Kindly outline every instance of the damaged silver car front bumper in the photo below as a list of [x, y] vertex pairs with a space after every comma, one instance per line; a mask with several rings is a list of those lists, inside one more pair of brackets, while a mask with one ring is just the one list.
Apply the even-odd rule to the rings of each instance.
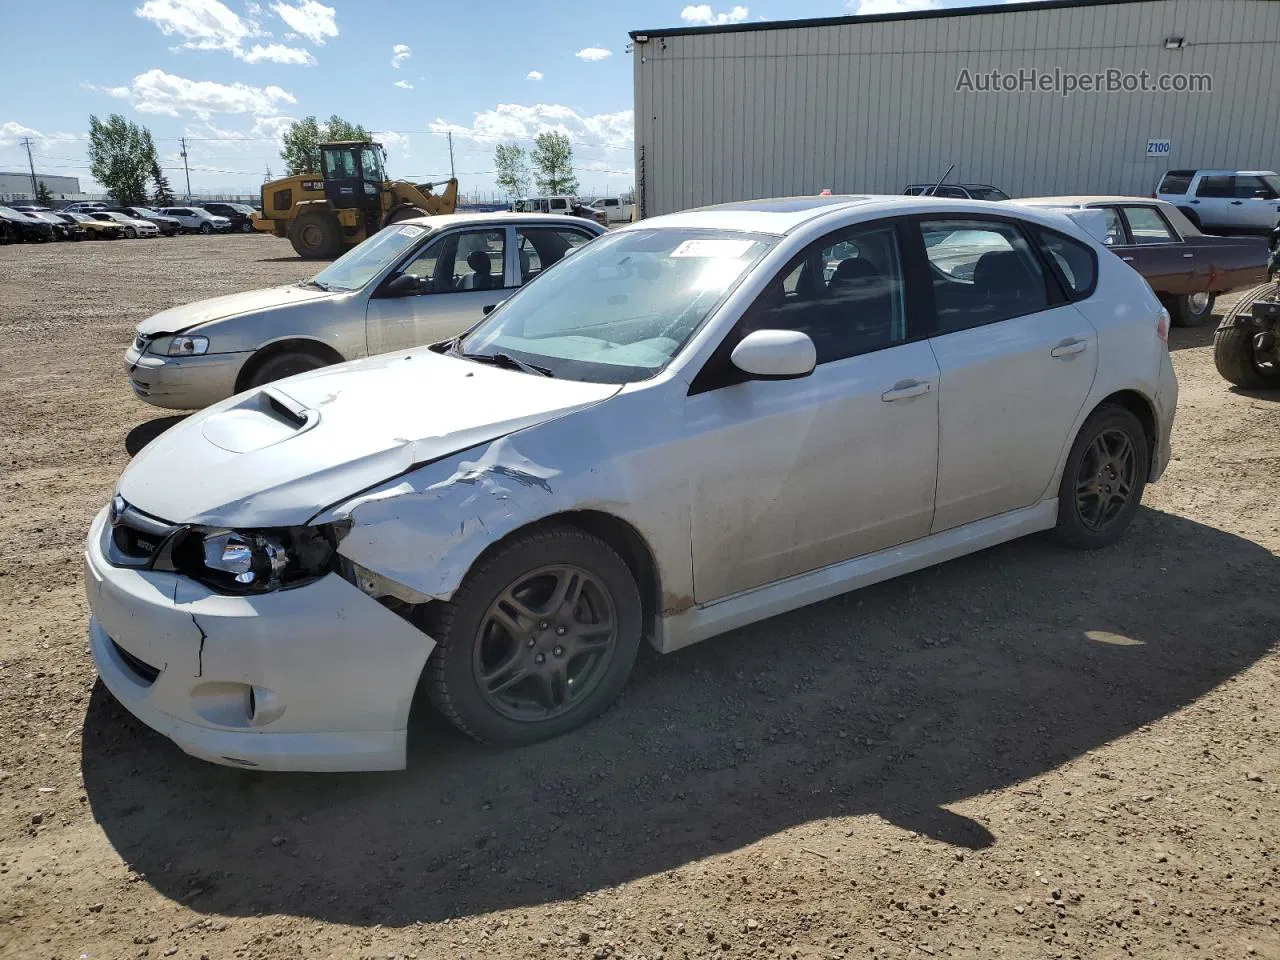
[[141, 721], [166, 736], [191, 755], [220, 764], [273, 770], [336, 771], [399, 769], [405, 765], [407, 723], [417, 681], [434, 643], [428, 636], [334, 573], [301, 587], [250, 596], [224, 596], [180, 574], [114, 566], [108, 561], [109, 511], [104, 509], [92, 522], [85, 562], [85, 588], [91, 612], [89, 643], [101, 679], [118, 701]]

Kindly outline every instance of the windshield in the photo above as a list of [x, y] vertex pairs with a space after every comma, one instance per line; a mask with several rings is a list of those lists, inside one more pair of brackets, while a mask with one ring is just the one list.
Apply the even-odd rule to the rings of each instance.
[[777, 241], [775, 237], [702, 229], [636, 229], [605, 236], [587, 244], [522, 288], [458, 343], [462, 354], [485, 355], [505, 354], [549, 370], [556, 377], [606, 383], [624, 383], [652, 377], [674, 357], [710, 313]]
[[255, 208], [245, 204], [237, 203], [226, 204], [233, 210], [245, 214], [251, 214], [255, 212]]
[[395, 261], [428, 232], [426, 228], [411, 224], [398, 224], [387, 227], [349, 251], [313, 277], [311, 282], [331, 290], [350, 291], [362, 288], [384, 269]]
[[21, 219], [22, 215], [18, 212], [6, 206], [0, 206], [0, 215], [12, 218], [17, 218]]
[[994, 187], [977, 185], [970, 185], [967, 188], [972, 198], [985, 201], [1002, 201], [1010, 199], [1005, 193]]
[[138, 207], [133, 208], [130, 208], [132, 212], [139, 216], [148, 217], [153, 217], [160, 215], [150, 208]]

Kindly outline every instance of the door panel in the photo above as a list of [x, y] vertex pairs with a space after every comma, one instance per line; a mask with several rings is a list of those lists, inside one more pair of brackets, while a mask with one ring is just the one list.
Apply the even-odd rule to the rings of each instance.
[[937, 496], [932, 532], [937, 532], [1033, 504], [1049, 493], [1052, 476], [1069, 433], [1091, 389], [1098, 362], [1097, 332], [1080, 311], [1070, 304], [1009, 320], [935, 337], [930, 341], [940, 368], [940, 443]]
[[1157, 208], [1145, 205], [1125, 205], [1121, 210], [1133, 242], [1137, 268], [1157, 292], [1179, 295], [1192, 292], [1198, 288], [1195, 282], [1196, 260], [1194, 249], [1183, 241]]
[[[808, 378], [784, 381], [750, 381], [688, 397], [685, 418], [697, 466], [691, 470], [695, 600], [702, 603], [922, 537], [929, 533], [937, 466], [938, 420], [937, 364], [927, 343], [922, 341], [819, 365]], [[901, 399], [882, 399], [898, 386]]]
[[407, 274], [418, 278], [422, 292], [416, 295], [396, 297], [371, 296], [366, 313], [366, 336], [370, 355], [432, 343], [461, 333], [483, 317], [483, 307], [497, 303], [509, 295], [504, 288], [513, 282], [513, 272], [508, 254], [510, 231], [502, 227], [477, 230], [451, 232], [432, 241], [395, 275]]

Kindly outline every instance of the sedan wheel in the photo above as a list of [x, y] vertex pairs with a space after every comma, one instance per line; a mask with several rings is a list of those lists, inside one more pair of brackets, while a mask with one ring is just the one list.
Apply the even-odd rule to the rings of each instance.
[[1172, 324], [1179, 327], [1191, 327], [1200, 326], [1210, 319], [1216, 295], [1208, 292], [1198, 292], [1173, 298], [1169, 305]]
[[1149, 468], [1149, 439], [1137, 418], [1127, 408], [1107, 405], [1094, 412], [1081, 429], [1065, 466], [1059, 492], [1057, 536], [1070, 546], [1093, 548], [1109, 545], [1121, 536], [1139, 507]]
[[126, 238], [131, 239], [136, 239], [138, 235], [136, 229], [132, 227], [126, 227], [124, 232]]
[[207, 235], [212, 233], [213, 231], [212, 225], [206, 222], [201, 224], [199, 229], [201, 233]]
[[456, 727], [479, 740], [507, 744], [531, 743], [566, 732], [597, 716], [615, 699], [630, 671], [640, 643], [642, 623], [639, 592], [629, 568], [612, 548], [603, 541], [574, 527], [555, 527], [519, 536], [473, 570], [429, 632], [439, 640], [427, 670], [428, 693], [433, 703]]

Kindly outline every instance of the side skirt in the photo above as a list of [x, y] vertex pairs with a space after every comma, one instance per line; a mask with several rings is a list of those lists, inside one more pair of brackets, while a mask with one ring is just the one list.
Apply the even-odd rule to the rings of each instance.
[[655, 646], [664, 654], [754, 622], [1015, 539], [1056, 526], [1058, 505], [1056, 496], [1028, 507], [954, 528], [912, 542], [808, 572], [701, 605], [662, 621]]

